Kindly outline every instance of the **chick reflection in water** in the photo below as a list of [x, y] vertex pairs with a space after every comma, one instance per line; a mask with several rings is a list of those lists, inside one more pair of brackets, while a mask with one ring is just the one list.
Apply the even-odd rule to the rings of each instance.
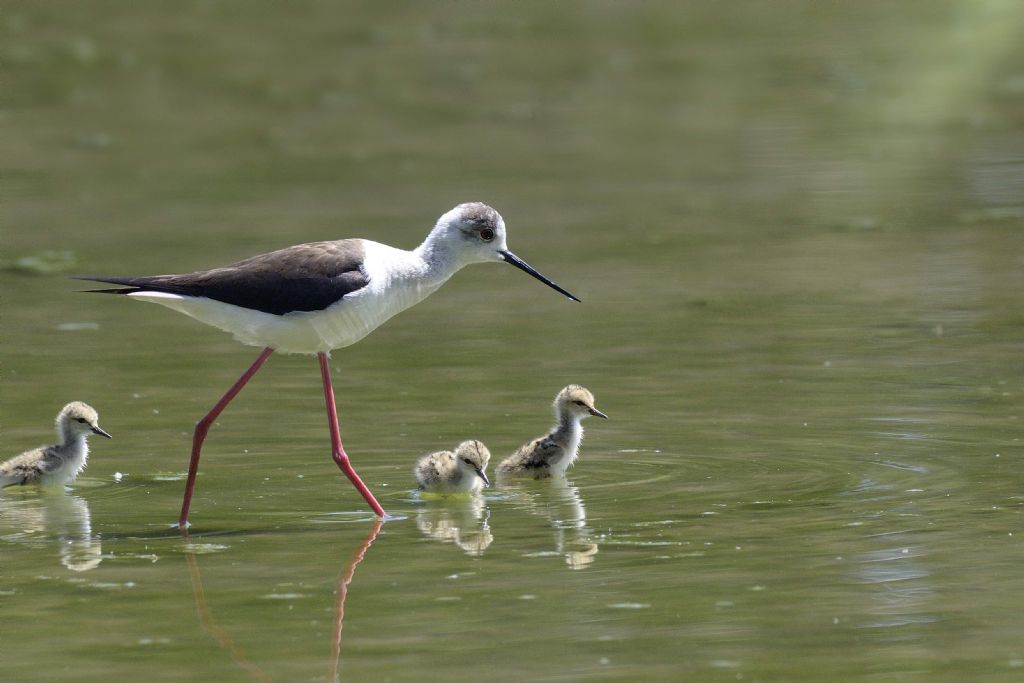
[[545, 556], [553, 554], [561, 555], [569, 568], [574, 570], [585, 569], [593, 563], [599, 550], [593, 531], [588, 527], [584, 502], [578, 488], [563, 477], [553, 477], [542, 482], [529, 480], [507, 481], [502, 482], [502, 490], [515, 500], [518, 507], [546, 520], [553, 531], [554, 551], [544, 551], [537, 553], [527, 553], [527, 556]]
[[102, 560], [102, 545], [99, 535], [92, 532], [90, 510], [86, 501], [78, 496], [67, 494], [60, 488], [37, 496], [15, 495], [0, 497], [0, 537], [29, 545], [42, 548], [56, 541], [61, 564], [71, 571], [82, 572], [97, 568]]
[[416, 522], [417, 527], [426, 537], [446, 543], [453, 543], [470, 556], [482, 556], [494, 539], [489, 526], [489, 514], [484, 497], [477, 492], [466, 496], [446, 498], [424, 496], [424, 504], [418, 511]]
[[[455, 451], [442, 451], [422, 456], [416, 463], [414, 474], [425, 504], [417, 516], [417, 526], [424, 535], [439, 541], [454, 543], [469, 555], [480, 556], [494, 540], [489, 528], [486, 505], [479, 491], [490, 484], [485, 471], [490, 459], [490, 452], [481, 441], [471, 440], [459, 444]], [[449, 494], [463, 494], [458, 497]]]

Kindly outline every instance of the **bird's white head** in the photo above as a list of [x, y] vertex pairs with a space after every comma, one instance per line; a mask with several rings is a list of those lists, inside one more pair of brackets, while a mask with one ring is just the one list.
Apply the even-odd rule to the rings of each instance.
[[479, 202], [459, 204], [440, 217], [425, 244], [437, 249], [455, 262], [457, 268], [473, 263], [503, 261], [520, 269], [576, 302], [579, 299], [540, 273], [508, 249], [505, 224], [501, 215], [494, 208]]
[[56, 423], [58, 433], [66, 443], [66, 441], [91, 434], [96, 434], [108, 438], [112, 438], [110, 434], [98, 426], [98, 412], [89, 405], [79, 401], [75, 401], [66, 405], [57, 416]]
[[490, 459], [490, 452], [484, 444], [477, 440], [469, 440], [461, 443], [454, 451], [458, 466], [467, 476], [478, 476], [486, 486], [491, 485], [485, 471]]
[[591, 391], [581, 385], [571, 384], [562, 389], [557, 395], [554, 402], [555, 412], [560, 415], [569, 415], [581, 419], [592, 415], [607, 419], [607, 415], [595, 407], [595, 399]]
[[439, 239], [449, 246], [460, 262], [467, 264], [503, 260], [501, 252], [507, 250], [506, 236], [504, 220], [496, 210], [484, 203], [474, 202], [461, 204], [442, 215], [436, 223], [434, 231]]

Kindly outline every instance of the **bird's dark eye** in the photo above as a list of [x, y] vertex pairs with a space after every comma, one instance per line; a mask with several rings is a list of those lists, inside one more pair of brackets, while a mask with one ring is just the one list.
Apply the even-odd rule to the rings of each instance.
[[572, 402], [577, 405], [582, 407], [586, 407], [586, 403], [584, 401], [580, 400], [576, 400]]
[[463, 462], [468, 465], [471, 465], [472, 467], [473, 463], [467, 458], [463, 458]]
[[88, 422], [85, 418], [76, 418], [76, 421], [80, 423], [85, 424]]
[[483, 241], [488, 242], [492, 241], [495, 235], [493, 230], [489, 228], [485, 228], [480, 231], [480, 237]]

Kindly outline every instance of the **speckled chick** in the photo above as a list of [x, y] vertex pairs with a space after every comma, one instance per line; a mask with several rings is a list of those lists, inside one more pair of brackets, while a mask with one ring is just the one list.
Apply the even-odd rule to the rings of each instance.
[[520, 474], [543, 478], [556, 474], [562, 474], [575, 462], [583, 433], [581, 421], [591, 415], [607, 419], [607, 415], [596, 408], [593, 394], [583, 386], [573, 384], [567, 386], [558, 393], [553, 404], [556, 421], [550, 432], [523, 445], [512, 455], [500, 463], [497, 469], [499, 474]]
[[414, 474], [419, 488], [424, 491], [443, 494], [475, 492], [490, 484], [485, 472], [490, 459], [490, 452], [484, 444], [477, 440], [467, 440], [458, 445], [454, 453], [450, 451], [441, 451], [422, 456], [415, 465]]
[[92, 433], [111, 439], [110, 434], [99, 427], [97, 411], [87, 404], [76, 401], [66, 405], [56, 417], [56, 429], [59, 441], [56, 445], [43, 446], [24, 452], [0, 465], [0, 488], [13, 485], [36, 484], [47, 486], [57, 486], [71, 483], [86, 466], [88, 451], [87, 437]]

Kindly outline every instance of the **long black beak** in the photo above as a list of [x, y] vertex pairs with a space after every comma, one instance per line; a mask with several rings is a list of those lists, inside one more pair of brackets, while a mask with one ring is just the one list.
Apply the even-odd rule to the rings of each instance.
[[511, 252], [506, 250], [498, 251], [504, 261], [524, 271], [574, 301], [580, 302], [581, 300], [563, 288], [541, 274], [534, 268]]
[[490, 487], [490, 482], [488, 478], [481, 468], [474, 468], [476, 473], [483, 481], [486, 486]]
[[92, 432], [96, 434], [104, 437], [110, 439], [113, 437], [107, 432], [98, 426], [91, 426], [90, 428]]
[[591, 415], [603, 418], [608, 419], [607, 415], [601, 411], [592, 407], [588, 409]]

